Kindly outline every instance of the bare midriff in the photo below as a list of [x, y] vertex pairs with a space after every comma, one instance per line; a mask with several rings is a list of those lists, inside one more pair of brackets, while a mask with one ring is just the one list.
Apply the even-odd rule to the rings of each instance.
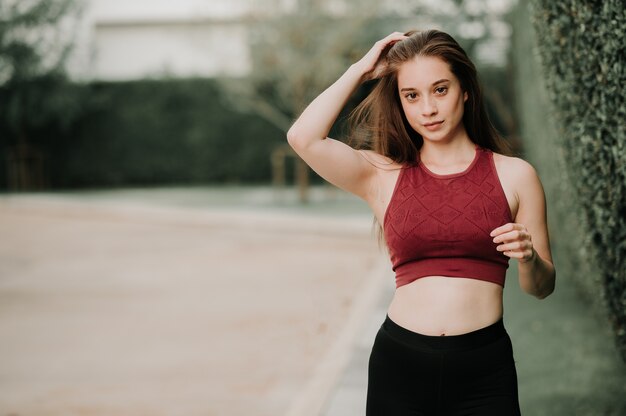
[[397, 288], [387, 313], [390, 319], [399, 325], [414, 332], [426, 335], [457, 335], [467, 333], [490, 325], [498, 321], [503, 315], [503, 289], [500, 285], [490, 282], [475, 279], [443, 276], [426, 276]]

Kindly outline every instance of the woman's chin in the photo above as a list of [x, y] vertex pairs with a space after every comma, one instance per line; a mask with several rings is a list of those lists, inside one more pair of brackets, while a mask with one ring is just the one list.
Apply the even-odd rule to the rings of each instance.
[[441, 132], [431, 132], [425, 131], [427, 132], [422, 132], [420, 133], [423, 139], [425, 140], [437, 142], [437, 141], [441, 141], [445, 138], [445, 134]]

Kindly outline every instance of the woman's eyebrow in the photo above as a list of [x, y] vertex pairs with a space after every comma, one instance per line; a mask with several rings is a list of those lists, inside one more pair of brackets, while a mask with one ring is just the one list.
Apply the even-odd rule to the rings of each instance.
[[446, 79], [441, 79], [437, 81], [432, 84], [432, 86], [445, 82], [447, 82], [450, 80]]
[[[435, 86], [436, 85], [444, 82], [448, 82], [450, 80], [446, 79], [441, 79], [439, 80], [434, 82], [431, 86]], [[402, 88], [400, 91], [400, 92], [405, 91], [413, 91], [417, 89], [410, 87], [406, 87], [408, 88]]]

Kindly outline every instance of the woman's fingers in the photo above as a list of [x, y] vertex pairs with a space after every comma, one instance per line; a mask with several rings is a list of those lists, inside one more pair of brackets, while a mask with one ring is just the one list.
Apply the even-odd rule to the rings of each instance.
[[533, 260], [537, 255], [536, 251], [533, 248], [525, 250], [519, 251], [511, 250], [502, 252], [505, 255], [512, 258], [516, 258], [518, 259], [520, 263], [525, 263], [525, 262]]
[[533, 247], [531, 236], [523, 224], [510, 223], [498, 228], [491, 233], [496, 235], [493, 240], [495, 243], [499, 243], [496, 249], [511, 258], [516, 258], [521, 262], [530, 261], [536, 254]]
[[397, 40], [402, 39], [408, 37], [401, 32], [393, 32], [383, 39], [384, 40], [390, 41], [391, 40]]
[[505, 244], [500, 244], [495, 248], [499, 251], [523, 250], [524, 250], [532, 248], [532, 244], [531, 242], [527, 240], [522, 240], [524, 241], [517, 241]]
[[406, 36], [400, 32], [395, 32], [382, 39], [377, 42], [378, 44], [383, 46], [383, 49], [391, 44], [395, 43], [408, 37]]
[[530, 234], [524, 229], [514, 229], [514, 230], [500, 234], [493, 238], [493, 242], [496, 243], [512, 241], [520, 239], [530, 238]]
[[375, 43], [372, 47], [360, 61], [364, 75], [369, 75], [369, 79], [376, 77], [380, 71], [381, 67], [381, 56], [386, 48], [388, 48], [398, 41], [408, 38], [401, 32], [393, 32], [384, 38], [377, 41]]

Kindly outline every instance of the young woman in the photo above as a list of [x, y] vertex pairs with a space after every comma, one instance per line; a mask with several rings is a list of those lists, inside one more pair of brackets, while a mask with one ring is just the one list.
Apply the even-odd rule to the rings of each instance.
[[[368, 416], [441, 415], [519, 415], [516, 371], [510, 339], [502, 323], [504, 278], [510, 257], [518, 261], [519, 281], [522, 290], [542, 300], [554, 291], [555, 271], [551, 258], [543, 188], [535, 170], [528, 162], [512, 156], [487, 118], [474, 65], [453, 37], [438, 30], [395, 32], [378, 42], [305, 109], [287, 133], [288, 142], [307, 164], [329, 182], [366, 200], [382, 230], [396, 277], [396, 292], [375, 340], [369, 359], [367, 410]], [[375, 88], [353, 113], [358, 138], [370, 149], [357, 149], [326, 136], [348, 98], [362, 82], [377, 79]]]

